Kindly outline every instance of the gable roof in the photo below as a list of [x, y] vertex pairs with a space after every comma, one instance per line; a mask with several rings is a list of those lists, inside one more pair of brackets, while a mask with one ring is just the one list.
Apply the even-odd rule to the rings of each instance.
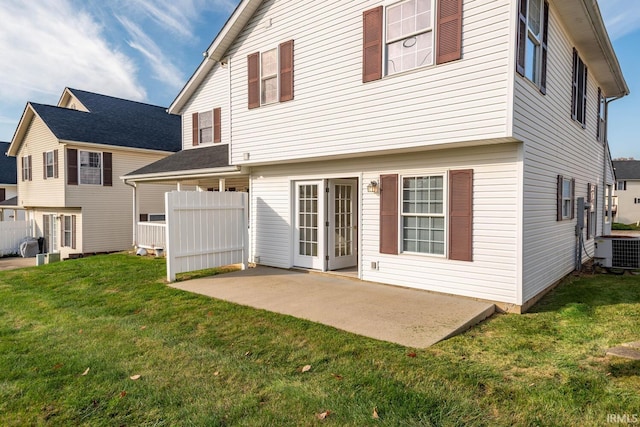
[[156, 106], [75, 89], [65, 89], [72, 92], [89, 111], [89, 112], [36, 103], [28, 103], [13, 140], [10, 149], [11, 155], [15, 155], [33, 115], [39, 116], [58, 140], [142, 149], [176, 152], [181, 149], [181, 117], [167, 113], [164, 107]]
[[10, 144], [9, 142], [0, 142], [0, 185], [5, 184], [17, 184], [17, 162], [16, 158], [7, 156], [5, 153], [7, 153], [9, 148]]
[[159, 177], [169, 178], [178, 175], [196, 175], [199, 173], [208, 172], [214, 169], [228, 169], [224, 171], [235, 171], [240, 170], [240, 168], [229, 165], [229, 148], [228, 144], [219, 144], [213, 146], [184, 150], [159, 160], [127, 174], [122, 178], [127, 179]]
[[636, 160], [615, 160], [612, 162], [614, 167], [615, 176], [617, 180], [640, 180], [640, 161]]
[[211, 44], [203, 54], [204, 59], [167, 110], [174, 114], [180, 114], [182, 108], [197, 89], [216, 63], [221, 62], [228, 49], [236, 38], [244, 28], [260, 5], [263, 0], [241, 0], [240, 2]]

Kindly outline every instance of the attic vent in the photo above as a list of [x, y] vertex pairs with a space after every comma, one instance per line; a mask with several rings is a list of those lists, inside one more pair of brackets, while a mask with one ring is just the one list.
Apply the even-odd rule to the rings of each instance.
[[75, 103], [74, 103], [70, 105], [70, 109], [77, 110], [76, 105]]

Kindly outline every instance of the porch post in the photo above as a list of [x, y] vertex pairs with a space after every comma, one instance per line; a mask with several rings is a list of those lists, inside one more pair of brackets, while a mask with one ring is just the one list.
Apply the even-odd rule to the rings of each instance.
[[177, 192], [178, 191], [182, 191], [182, 186], [180, 181], [178, 181], [176, 185]]
[[137, 194], [137, 184], [133, 183], [132, 187], [133, 193], [133, 234], [132, 232], [133, 240], [133, 244], [134, 248], [137, 247], [137, 224], [139, 220], [139, 208]]
[[224, 192], [225, 190], [225, 178], [219, 178], [219, 190], [220, 192]]

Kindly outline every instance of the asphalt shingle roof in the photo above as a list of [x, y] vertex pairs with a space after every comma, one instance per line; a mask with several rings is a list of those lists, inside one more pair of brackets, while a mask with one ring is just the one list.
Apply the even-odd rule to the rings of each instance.
[[616, 180], [640, 180], [640, 161], [636, 160], [620, 160], [616, 161], [612, 161], [614, 168]]
[[18, 199], [16, 195], [15, 197], [10, 198], [1, 202], [0, 201], [0, 206], [10, 206], [14, 207], [17, 206]]
[[10, 157], [5, 154], [8, 151], [10, 143], [8, 142], [0, 142], [0, 184], [17, 184], [17, 162], [16, 157]]
[[228, 156], [228, 144], [221, 144], [207, 147], [185, 150], [176, 153], [141, 168], [126, 175], [126, 176], [165, 173], [189, 170], [189, 171], [222, 167], [229, 167]]
[[134, 148], [150, 149], [175, 152], [181, 150], [181, 118], [177, 115], [167, 114], [166, 108], [74, 89], [69, 89], [90, 112], [81, 111], [36, 103], [30, 104], [58, 139], [72, 141], [92, 143]]

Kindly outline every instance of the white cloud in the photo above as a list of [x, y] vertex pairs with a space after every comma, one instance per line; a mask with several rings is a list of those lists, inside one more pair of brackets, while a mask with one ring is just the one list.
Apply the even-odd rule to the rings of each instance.
[[28, 99], [38, 102], [56, 102], [65, 86], [67, 86], [143, 101], [146, 97], [145, 89], [136, 81], [136, 67], [128, 57], [109, 46], [103, 35], [102, 27], [87, 13], [71, 6], [68, 0], [49, 0], [45, 2], [13, 0], [3, 0], [0, 10], [0, 49], [3, 59], [0, 69], [0, 96], [5, 101], [19, 101], [24, 105]]
[[640, 1], [634, 0], [600, 0], [598, 3], [610, 37], [613, 40], [618, 39], [624, 36], [632, 33], [640, 29]]
[[175, 89], [181, 88], [184, 82], [181, 72], [164, 53], [162, 49], [136, 24], [124, 17], [118, 17], [118, 19], [129, 35], [132, 40], [128, 41], [129, 46], [141, 53], [150, 65], [154, 73], [153, 77]]

